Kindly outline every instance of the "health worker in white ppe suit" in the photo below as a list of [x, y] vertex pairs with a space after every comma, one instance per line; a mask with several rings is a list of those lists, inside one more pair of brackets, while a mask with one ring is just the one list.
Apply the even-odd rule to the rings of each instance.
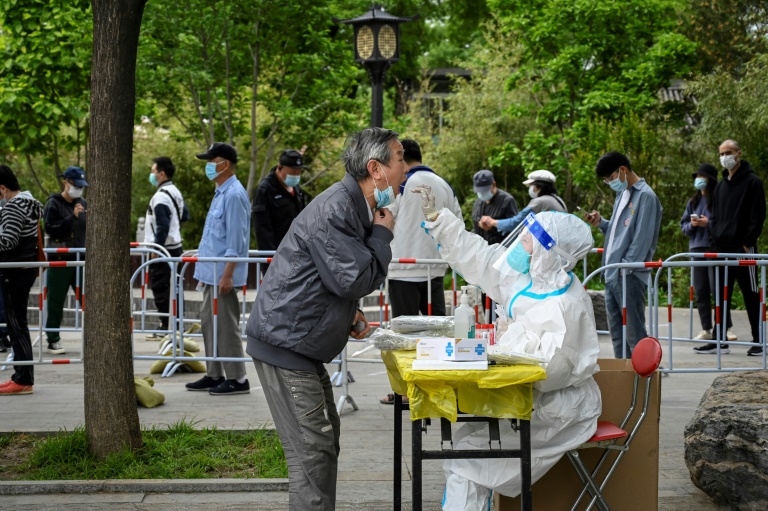
[[[464, 221], [446, 209], [435, 211], [431, 190], [424, 187], [414, 191], [422, 194], [422, 204], [427, 221], [422, 225], [438, 244], [441, 256], [470, 283], [480, 286], [494, 301], [503, 306], [498, 309], [502, 324], [507, 323], [506, 331], [497, 333], [498, 346], [489, 347], [489, 358], [497, 350], [531, 354], [544, 358], [547, 378], [534, 383], [533, 415], [531, 420], [532, 482], [537, 481], [568, 451], [588, 440], [595, 433], [597, 420], [601, 412], [601, 395], [593, 376], [599, 369], [597, 365], [599, 346], [591, 301], [579, 280], [571, 271], [594, 245], [590, 227], [574, 215], [557, 212], [542, 212], [530, 215], [522, 222], [519, 234], [507, 237], [513, 242], [490, 245], [480, 237], [465, 230]], [[511, 498], [522, 491], [519, 459], [448, 460], [444, 465], [447, 480], [443, 506], [444, 511], [487, 510], [492, 489]], [[487, 449], [489, 439], [487, 424], [467, 423], [457, 430], [456, 449]], [[511, 429], [510, 421], [500, 421], [503, 449], [519, 448], [519, 435]]]

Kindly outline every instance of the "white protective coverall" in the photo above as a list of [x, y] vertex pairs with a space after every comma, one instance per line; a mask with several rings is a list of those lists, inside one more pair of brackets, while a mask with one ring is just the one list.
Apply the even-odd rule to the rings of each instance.
[[[438, 243], [441, 256], [470, 283], [480, 286], [494, 301], [504, 305], [508, 329], [498, 337], [500, 343], [514, 346], [516, 350], [545, 356], [547, 379], [534, 383], [534, 408], [531, 421], [532, 481], [537, 481], [568, 451], [588, 440], [596, 430], [596, 421], [601, 412], [601, 395], [593, 376], [599, 369], [597, 365], [599, 346], [591, 300], [577, 277], [571, 273], [575, 263], [587, 254], [594, 244], [589, 226], [573, 215], [555, 212], [541, 212], [534, 217], [555, 241], [558, 247], [573, 256], [570, 261], [553, 250], [547, 250], [534, 237], [529, 275], [507, 270], [504, 275], [494, 268], [494, 263], [506, 253], [503, 245], [488, 245], [484, 239], [465, 230], [464, 222], [444, 208], [435, 222], [425, 222], [424, 227]], [[443, 510], [469, 511], [487, 509], [491, 489], [509, 497], [521, 493], [520, 463], [518, 459], [446, 460], [444, 467], [447, 479]], [[488, 426], [480, 423], [466, 423], [456, 431], [456, 449], [488, 449]], [[519, 434], [511, 430], [510, 421], [500, 421], [502, 448], [519, 449]]]

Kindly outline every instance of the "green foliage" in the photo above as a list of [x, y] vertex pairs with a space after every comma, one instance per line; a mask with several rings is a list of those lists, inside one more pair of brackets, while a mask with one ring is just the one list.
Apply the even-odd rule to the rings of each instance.
[[[215, 140], [230, 142], [241, 151], [241, 168], [246, 169], [252, 148], [258, 161], [252, 162], [262, 176], [283, 147], [309, 146], [308, 162], [325, 157], [324, 141], [331, 137], [338, 137], [360, 126], [363, 105], [355, 101], [355, 88], [364, 76], [349, 55], [349, 41], [337, 34], [337, 27], [332, 20], [332, 2], [253, 2], [249, 1], [213, 2], [194, 0], [184, 3], [148, 3], [139, 52], [138, 84], [141, 101], [137, 116], [147, 115], [157, 126], [172, 129], [175, 136], [203, 147]], [[307, 19], [319, 20], [308, 24]]]
[[[90, 2], [79, 0], [68, 2], [52, 0], [17, 0], [0, 4], [0, 25], [3, 29], [0, 51], [0, 120], [3, 130], [0, 139], [6, 151], [21, 156], [43, 155], [43, 165], [51, 169], [47, 175], [52, 178], [61, 172], [60, 156], [62, 151], [76, 152], [80, 162], [80, 155], [86, 145], [89, 89], [90, 85], [90, 52], [92, 36], [92, 21]], [[41, 190], [50, 191], [29, 161], [27, 166]]]
[[756, 56], [765, 53], [768, 49], [768, 4], [763, 0], [691, 0], [687, 14], [684, 20], [684, 32], [698, 44], [697, 59], [697, 68], [704, 73], [709, 73], [718, 68], [734, 74], [740, 73], [743, 66]]
[[[165, 429], [152, 428], [143, 432], [144, 445], [140, 451], [135, 453], [125, 450], [99, 462], [88, 452], [85, 431], [81, 427], [72, 432], [64, 432], [52, 437], [34, 440], [31, 454], [26, 462], [17, 466], [0, 466], [0, 471], [7, 473], [13, 479], [46, 480], [71, 479], [157, 479], [233, 477], [266, 478], [287, 477], [287, 469], [280, 441], [274, 431], [257, 429], [246, 432], [233, 432], [209, 428], [197, 430], [188, 422], [180, 421]], [[0, 444], [0, 448], [9, 448], [16, 442], [29, 443], [31, 439], [16, 435]]]
[[561, 177], [561, 191], [567, 202], [573, 203], [572, 155], [584, 145], [583, 132], [589, 132], [591, 123], [620, 122], [627, 115], [643, 116], [657, 108], [657, 90], [668, 85], [671, 78], [684, 76], [690, 68], [695, 45], [676, 30], [677, 13], [683, 3], [664, 0], [615, 0], [600, 2], [589, 0], [539, 0], [532, 3], [519, 0], [496, 0], [490, 4], [500, 13], [501, 29], [507, 33], [507, 39], [519, 45], [519, 64], [510, 76], [508, 87], [519, 92], [523, 99], [508, 106], [509, 117], [531, 119], [535, 124], [521, 140], [508, 142], [519, 147], [518, 153], [508, 149], [502, 152], [521, 162], [527, 172], [539, 168], [548, 168]]
[[768, 176], [768, 147], [765, 142], [768, 138], [768, 53], [757, 57], [745, 65], [741, 77], [735, 77], [724, 69], [711, 74], [703, 75], [688, 83], [687, 93], [696, 98], [699, 123], [694, 137], [712, 162], [717, 160], [717, 149], [720, 143], [727, 139], [733, 139], [739, 142], [745, 158], [749, 161], [760, 177], [765, 181]]

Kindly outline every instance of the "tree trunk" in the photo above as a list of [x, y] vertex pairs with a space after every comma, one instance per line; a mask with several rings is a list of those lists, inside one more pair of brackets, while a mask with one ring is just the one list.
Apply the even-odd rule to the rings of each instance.
[[130, 257], [129, 253], [133, 123], [135, 110], [135, 72], [138, 41], [145, 0], [93, 0], [94, 27], [91, 96], [89, 204], [86, 247], [88, 254], [86, 273], [88, 285], [88, 299], [84, 322], [85, 347], [84, 352], [85, 425], [89, 451], [100, 459], [126, 448], [137, 449], [142, 443], [134, 386], [130, 319]]

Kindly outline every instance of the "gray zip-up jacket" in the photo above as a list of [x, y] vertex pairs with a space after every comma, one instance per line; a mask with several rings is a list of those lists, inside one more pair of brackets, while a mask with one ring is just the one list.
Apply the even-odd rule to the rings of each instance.
[[359, 299], [378, 289], [385, 279], [391, 258], [390, 244], [394, 235], [386, 227], [372, 224], [370, 209], [357, 181], [346, 173], [344, 178], [327, 189], [311, 202], [294, 221], [280, 244], [261, 285], [247, 325], [247, 353], [253, 358], [284, 369], [314, 371], [332, 360], [346, 345], [355, 317]]
[[[604, 246], [606, 250], [610, 243], [610, 236], [613, 222], [621, 222], [617, 226], [610, 254], [603, 252], [603, 264], [651, 261], [657, 245], [663, 209], [659, 200], [656, 195], [643, 179], [641, 179], [630, 188], [630, 200], [622, 211], [617, 211], [620, 203], [622, 194], [617, 194], [610, 220], [602, 219], [599, 228], [605, 234]], [[620, 277], [619, 269], [611, 269], [605, 271], [605, 279], [609, 280]], [[644, 279], [650, 269], [627, 270], [627, 274], [635, 274]]]

